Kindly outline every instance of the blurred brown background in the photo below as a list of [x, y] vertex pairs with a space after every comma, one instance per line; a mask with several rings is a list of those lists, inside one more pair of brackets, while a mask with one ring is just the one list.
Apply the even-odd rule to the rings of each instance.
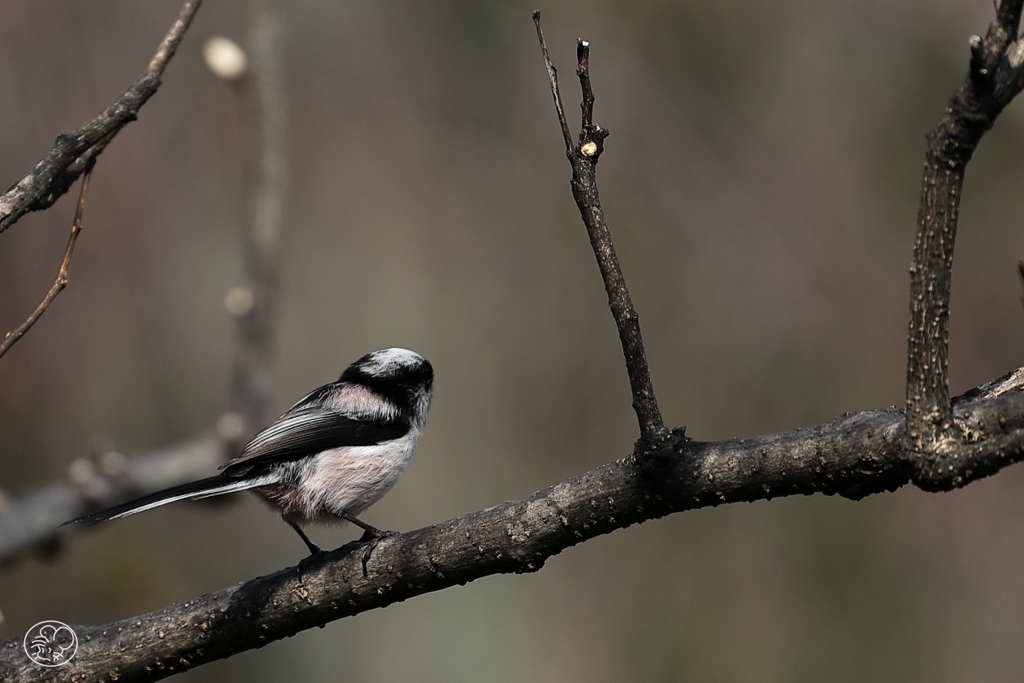
[[[842, 412], [903, 403], [908, 277], [925, 134], [966, 71], [969, 35], [984, 32], [993, 14], [991, 1], [608, 1], [540, 4], [574, 131], [579, 99], [573, 71], [576, 36], [591, 40], [597, 121], [612, 131], [599, 169], [603, 200], [645, 332], [654, 380], [667, 422], [702, 440], [756, 434], [822, 422]], [[282, 4], [288, 47], [291, 165], [275, 408], [282, 410], [369, 349], [405, 345], [431, 358], [437, 373], [435, 404], [417, 455], [400, 485], [365, 517], [383, 528], [412, 529], [518, 497], [628, 453], [636, 433], [626, 378], [597, 270], [568, 188], [568, 170], [527, 3], [515, 2], [295, 1]], [[337, 623], [184, 675], [185, 681], [1003, 681], [1024, 679], [1024, 470], [1018, 467], [956, 493], [935, 496], [910, 489], [856, 503], [818, 496], [689, 512], [603, 537], [557, 556], [537, 575], [496, 577]], [[63, 476], [70, 461], [110, 443], [125, 453], [171, 443], [211, 428], [226, 404], [234, 332], [222, 298], [242, 278], [243, 118], [237, 92], [205, 70], [200, 49], [210, 35], [244, 38], [245, 5], [211, 0], [200, 11], [158, 94], [100, 158], [68, 288], [32, 332], [0, 361], [0, 488], [14, 498]], [[306, 552], [294, 534], [253, 500], [222, 506], [175, 505], [78, 534], [53, 561], [30, 559], [0, 573], [0, 638], [18, 637], [40, 619], [102, 624], [292, 565]], [[7, 0], [0, 11], [0, 186], [14, 183], [42, 157], [57, 134], [75, 128], [114, 100], [142, 70], [178, 9], [178, 1]], [[967, 174], [952, 304], [951, 377], [956, 394], [1024, 363], [1024, 310], [1014, 268], [1022, 243], [1024, 109], [1016, 102], [985, 140]], [[55, 275], [73, 212], [74, 192], [47, 213], [29, 215], [0, 237], [0, 329], [12, 329], [30, 312]], [[313, 538], [331, 547], [354, 537], [352, 530], [313, 530]]]

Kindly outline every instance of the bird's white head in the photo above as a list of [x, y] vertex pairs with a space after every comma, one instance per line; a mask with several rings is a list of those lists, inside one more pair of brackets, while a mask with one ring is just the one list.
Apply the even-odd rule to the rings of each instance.
[[429, 368], [430, 364], [420, 355], [410, 350], [396, 347], [375, 351], [367, 354], [354, 363], [352, 367], [357, 367], [364, 373], [372, 377], [389, 377], [407, 370], [414, 370], [425, 366]]

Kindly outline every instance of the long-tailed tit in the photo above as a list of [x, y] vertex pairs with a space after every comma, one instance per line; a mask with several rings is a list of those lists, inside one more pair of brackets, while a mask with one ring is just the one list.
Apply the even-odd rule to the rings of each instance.
[[355, 517], [391, 490], [408, 465], [425, 422], [432, 391], [433, 369], [426, 359], [407, 349], [393, 348], [371, 352], [350, 365], [336, 382], [324, 385], [307, 395], [251, 440], [236, 458], [221, 467], [221, 474], [157, 492], [71, 521], [89, 525], [105, 520], [123, 517], [184, 499], [198, 499], [250, 489], [280, 513], [283, 519], [297, 532], [314, 556], [322, 552], [301, 529], [300, 523], [349, 521], [365, 530], [361, 541], [373, 543], [392, 532], [381, 531]]

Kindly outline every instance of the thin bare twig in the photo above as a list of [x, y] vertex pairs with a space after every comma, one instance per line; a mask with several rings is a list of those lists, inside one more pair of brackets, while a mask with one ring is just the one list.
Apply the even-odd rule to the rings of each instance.
[[578, 145], [573, 146], [562, 107], [555, 69], [551, 63], [541, 29], [539, 11], [534, 11], [533, 16], [546, 66], [559, 120], [567, 146], [567, 155], [572, 168], [572, 190], [600, 269], [612, 314], [619, 333], [632, 393], [633, 407], [637, 417], [644, 451], [667, 434], [654, 391], [641, 333], [638, 315], [633, 305], [617, 257], [600, 201], [596, 178], [596, 168], [608, 131], [592, 123], [594, 98], [589, 76], [589, 44], [582, 40], [577, 41], [578, 73], [583, 93], [582, 110], [583, 119]]
[[161, 76], [167, 64], [174, 55], [202, 0], [188, 0], [183, 5], [174, 23], [159, 45], [147, 68], [147, 72]]
[[31, 172], [0, 196], [0, 232], [4, 231], [27, 213], [48, 208], [67, 191], [82, 173], [87, 163], [95, 158], [121, 129], [136, 118], [140, 109], [158, 89], [164, 69], [175, 52], [202, 0], [186, 0], [180, 9], [177, 19], [162, 41], [146, 70], [120, 98], [95, 118], [71, 133], [59, 135], [53, 147]]
[[949, 459], [962, 437], [951, 412], [948, 383], [949, 307], [956, 230], [965, 169], [983, 135], [990, 129], [1002, 109], [1024, 88], [1024, 53], [1016, 39], [1024, 0], [1002, 0], [984, 39], [972, 37], [970, 67], [966, 80], [954, 94], [942, 120], [929, 134], [913, 262], [911, 266], [911, 289], [907, 373], [906, 448], [917, 460], [923, 481], [931, 481], [941, 471], [951, 479], [962, 475], [962, 465]]
[[57, 296], [68, 284], [68, 270], [77, 239], [82, 229], [82, 217], [94, 162], [91, 160], [83, 175], [80, 191], [70, 235], [63, 258], [54, 282], [42, 300], [26, 321], [13, 331], [7, 333], [4, 339], [0, 344], [0, 358], [4, 355], [35, 323], [47, 309]]
[[571, 135], [565, 115], [557, 82], [557, 71], [550, 59], [547, 47], [544, 39], [540, 21], [540, 10], [535, 10], [532, 14], [546, 67], [550, 85], [558, 118], [565, 143], [567, 155], [572, 155], [573, 147]]
[[593, 107], [595, 100], [589, 76], [589, 42], [582, 39], [577, 39], [577, 57], [578, 61], [577, 72], [580, 81], [582, 97], [581, 102], [582, 121], [580, 141], [581, 145], [587, 140], [583, 137], [587, 131], [593, 128]]

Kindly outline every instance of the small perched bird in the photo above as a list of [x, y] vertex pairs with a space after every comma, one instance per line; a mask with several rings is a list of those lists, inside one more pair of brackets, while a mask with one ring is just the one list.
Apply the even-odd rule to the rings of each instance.
[[245, 445], [239, 456], [222, 466], [222, 474], [170, 488], [65, 523], [82, 522], [88, 525], [133, 514], [184, 499], [198, 499], [250, 489], [269, 504], [300, 536], [314, 557], [322, 552], [300, 528], [301, 523], [349, 521], [365, 530], [359, 543], [370, 543], [369, 552], [378, 540], [395, 532], [381, 531], [355, 517], [376, 502], [393, 487], [409, 463], [426, 418], [432, 391], [433, 369], [428, 361], [414, 352], [398, 347], [371, 352], [350, 365], [336, 382], [326, 384], [307, 395]]

